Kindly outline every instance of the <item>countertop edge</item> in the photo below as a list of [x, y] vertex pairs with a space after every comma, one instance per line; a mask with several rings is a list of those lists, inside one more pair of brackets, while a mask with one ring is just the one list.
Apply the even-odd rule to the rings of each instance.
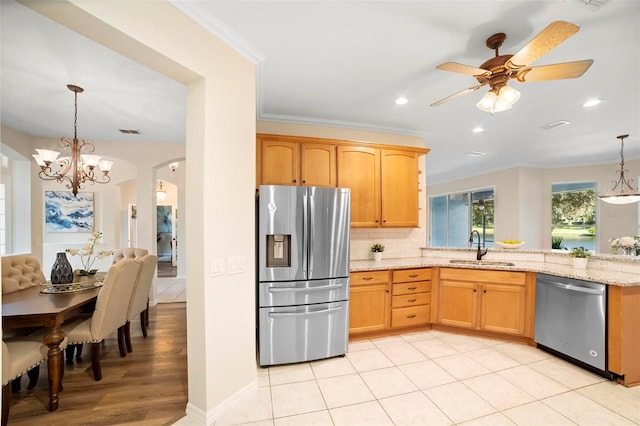
[[[591, 264], [585, 269], [576, 269], [570, 264], [571, 259], [561, 253], [559, 257], [564, 257], [569, 259], [545, 259], [547, 253], [542, 253], [543, 258], [530, 260], [521, 257], [517, 259], [500, 257], [500, 261], [514, 262], [514, 266], [483, 264], [471, 264], [449, 263], [450, 259], [461, 259], [461, 256], [443, 257], [423, 257], [384, 259], [380, 261], [368, 260], [351, 260], [350, 265], [350, 271], [355, 272], [432, 267], [445, 267], [463, 269], [477, 269], [543, 273], [553, 275], [590, 281], [611, 285], [626, 287], [640, 286], [640, 262], [632, 262], [639, 270], [625, 270], [626, 262], [621, 265], [608, 260], [596, 259], [590, 259]], [[467, 249], [461, 253], [469, 253]], [[498, 261], [495, 257], [492, 261]]]

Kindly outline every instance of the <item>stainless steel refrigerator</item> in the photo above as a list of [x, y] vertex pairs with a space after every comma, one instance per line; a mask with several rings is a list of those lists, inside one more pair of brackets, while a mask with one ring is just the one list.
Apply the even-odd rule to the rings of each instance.
[[258, 202], [257, 258], [258, 346], [260, 366], [292, 363], [327, 358], [345, 354], [347, 350], [349, 313], [349, 272], [350, 190], [343, 188], [276, 186], [263, 185], [259, 187]]

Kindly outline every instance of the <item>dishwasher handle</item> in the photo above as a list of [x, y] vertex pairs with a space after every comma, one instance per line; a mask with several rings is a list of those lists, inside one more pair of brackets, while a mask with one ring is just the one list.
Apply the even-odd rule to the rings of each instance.
[[581, 292], [590, 294], [599, 295], [604, 294], [604, 287], [601, 289], [594, 289], [587, 287], [583, 287], [574, 285], [551, 281], [544, 281], [547, 283], [556, 287], [571, 291]]

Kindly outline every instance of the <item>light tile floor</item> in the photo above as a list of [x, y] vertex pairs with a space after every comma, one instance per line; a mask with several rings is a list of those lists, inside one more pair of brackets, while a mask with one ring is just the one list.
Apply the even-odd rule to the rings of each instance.
[[158, 303], [163, 303], [186, 302], [186, 279], [173, 277], [169, 278], [163, 278], [155, 278], [155, 284], [157, 287], [158, 294], [156, 299]]
[[347, 356], [312, 362], [258, 369], [258, 388], [234, 407], [223, 412], [215, 422], [215, 426], [232, 425], [346, 425], [350, 426], [405, 425], [616, 425], [640, 425], [640, 387], [628, 388], [605, 379], [530, 346], [489, 339], [431, 331], [391, 337], [351, 342]]

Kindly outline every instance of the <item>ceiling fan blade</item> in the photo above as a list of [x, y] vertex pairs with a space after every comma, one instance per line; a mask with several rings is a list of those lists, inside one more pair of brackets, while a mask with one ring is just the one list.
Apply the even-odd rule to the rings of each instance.
[[446, 62], [435, 67], [438, 69], [458, 73], [471, 76], [488, 76], [491, 74], [490, 71], [479, 68], [466, 65], [454, 62]]
[[506, 62], [505, 66], [511, 70], [516, 70], [528, 66], [560, 44], [574, 34], [579, 31], [579, 26], [565, 21], [555, 21], [550, 24], [537, 35], [526, 45]]
[[484, 83], [470, 87], [461, 91], [444, 98], [433, 103], [429, 106], [438, 106], [465, 94], [475, 91], [482, 87], [486, 85], [488, 83]]
[[592, 64], [594, 60], [590, 59], [589, 60], [585, 60], [535, 67], [523, 70], [523, 71], [517, 74], [516, 79], [521, 82], [528, 82], [552, 80], [577, 78], [583, 75], [589, 68]]

